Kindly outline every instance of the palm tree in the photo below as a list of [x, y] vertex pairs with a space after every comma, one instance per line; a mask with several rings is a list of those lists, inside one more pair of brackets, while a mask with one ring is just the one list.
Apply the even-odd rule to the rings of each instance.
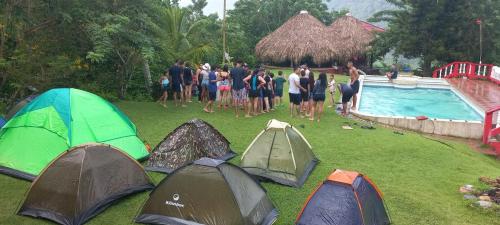
[[204, 56], [210, 53], [213, 49], [209, 43], [196, 43], [199, 38], [195, 34], [198, 29], [205, 25], [208, 21], [204, 19], [201, 19], [194, 22], [190, 23], [186, 10], [175, 7], [170, 7], [165, 10], [166, 26], [166, 38], [164, 44], [168, 55], [173, 59], [182, 59], [190, 61], [194, 63], [200, 63]]

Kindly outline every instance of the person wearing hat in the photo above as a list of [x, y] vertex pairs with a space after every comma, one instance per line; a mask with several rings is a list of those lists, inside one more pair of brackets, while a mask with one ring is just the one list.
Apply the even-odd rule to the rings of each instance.
[[202, 70], [200, 73], [202, 93], [201, 95], [202, 97], [202, 102], [204, 102], [207, 100], [208, 96], [209, 77], [210, 66], [208, 63], [204, 63], [206, 64], [202, 65]]

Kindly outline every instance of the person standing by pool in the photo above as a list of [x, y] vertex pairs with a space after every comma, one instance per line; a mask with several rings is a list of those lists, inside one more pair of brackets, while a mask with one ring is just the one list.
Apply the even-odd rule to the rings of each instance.
[[242, 67], [242, 61], [237, 59], [235, 67], [230, 71], [229, 76], [232, 82], [232, 90], [233, 104], [235, 111], [236, 118], [238, 118], [239, 117], [240, 105], [243, 105], [246, 109], [247, 94], [244, 81], [243, 80], [245, 77], [246, 73], [244, 69]]
[[184, 84], [183, 82], [184, 88], [184, 94], [185, 102], [192, 102], [191, 100], [192, 96], [192, 92], [193, 76], [193, 72], [191, 68], [190, 69], [190, 64], [191, 63], [187, 62], [183, 70], [183, 78]]
[[183, 78], [183, 72], [184, 62], [181, 60], [177, 60], [177, 62], [169, 69], [169, 73], [171, 84], [171, 86], [173, 94], [174, 102], [176, 106], [181, 105], [184, 107], [182, 90]]
[[284, 84], [286, 81], [284, 77], [283, 78], [283, 73], [282, 71], [278, 71], [278, 75], [276, 79], [274, 79], [274, 83], [275, 99], [275, 106], [279, 106], [282, 104], [283, 90]]
[[359, 79], [359, 75], [358, 71], [356, 67], [354, 67], [353, 62], [349, 61], [347, 65], [348, 69], [349, 67], [349, 72], [351, 80], [350, 85], [353, 91], [353, 95], [352, 97], [353, 99], [352, 110], [356, 110], [357, 102], [357, 95], [359, 91], [360, 84]]
[[342, 110], [342, 114], [343, 116], [347, 116], [348, 114], [348, 103], [351, 99], [353, 96], [354, 92], [350, 85], [346, 84], [339, 84], [338, 86], [339, 92], [342, 96], [342, 106], [343, 106]]
[[312, 121], [314, 120], [315, 110], [317, 113], [317, 121], [320, 122], [321, 116], [323, 111], [324, 103], [326, 97], [325, 93], [328, 83], [325, 73], [320, 73], [318, 80], [315, 81], [314, 87], [312, 93], [313, 104], [311, 107], [310, 119], [308, 119]]
[[163, 75], [160, 77], [159, 82], [161, 86], [162, 95], [159, 99], [158, 101], [163, 107], [167, 108], [166, 102], [168, 98], [168, 93], [169, 85], [170, 83], [167, 75], [168, 71], [165, 71]]
[[389, 80], [391, 82], [395, 79], [397, 79], [398, 75], [399, 72], [398, 72], [396, 64], [392, 64], [391, 69], [391, 71], [387, 73], [386, 72], [386, 76]]
[[216, 101], [217, 89], [217, 77], [216, 72], [218, 68], [219, 67], [215, 66], [214, 67], [209, 73], [208, 83], [209, 82], [207, 89], [208, 93], [208, 101], [204, 109], [204, 111], [208, 113], [212, 113], [214, 112], [213, 107], [215, 99]]
[[300, 85], [300, 80], [299, 75], [298, 75], [301, 71], [300, 67], [295, 67], [293, 73], [289, 75], [288, 81], [289, 83], [289, 89], [290, 109], [290, 114], [292, 118], [296, 114], [300, 114], [301, 93], [302, 88], [303, 89]]

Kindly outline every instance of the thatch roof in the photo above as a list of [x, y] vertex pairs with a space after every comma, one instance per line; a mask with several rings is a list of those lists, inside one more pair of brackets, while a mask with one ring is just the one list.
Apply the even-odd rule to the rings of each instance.
[[336, 20], [327, 28], [334, 34], [330, 36], [334, 39], [332, 41], [334, 46], [337, 50], [338, 54], [336, 58], [340, 60], [345, 61], [357, 56], [362, 55], [369, 49], [371, 42], [375, 39], [377, 31], [382, 33], [383, 29], [375, 26], [366, 22], [359, 20], [349, 15], [346, 15]]
[[335, 56], [336, 54], [334, 47], [331, 42], [333, 38], [327, 38], [330, 34], [327, 27], [320, 21], [305, 11], [302, 11], [301, 13], [291, 18], [276, 30], [262, 39], [256, 46], [256, 54], [258, 58], [265, 61], [282, 62], [289, 60], [295, 63], [299, 63], [304, 58], [308, 56], [312, 57], [314, 63], [319, 64], [327, 62]]

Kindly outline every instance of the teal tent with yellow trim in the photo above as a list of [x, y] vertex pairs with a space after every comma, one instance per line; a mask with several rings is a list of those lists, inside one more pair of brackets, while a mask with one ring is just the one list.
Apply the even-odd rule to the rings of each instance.
[[136, 127], [123, 112], [107, 101], [100, 97], [91, 93], [76, 89], [64, 88], [50, 90], [39, 96], [16, 113], [0, 130], [0, 172], [12, 176], [32, 180], [53, 160], [70, 148], [86, 143], [102, 143], [111, 145], [122, 150], [137, 160], [144, 159], [150, 155], [144, 144], [137, 135]]

